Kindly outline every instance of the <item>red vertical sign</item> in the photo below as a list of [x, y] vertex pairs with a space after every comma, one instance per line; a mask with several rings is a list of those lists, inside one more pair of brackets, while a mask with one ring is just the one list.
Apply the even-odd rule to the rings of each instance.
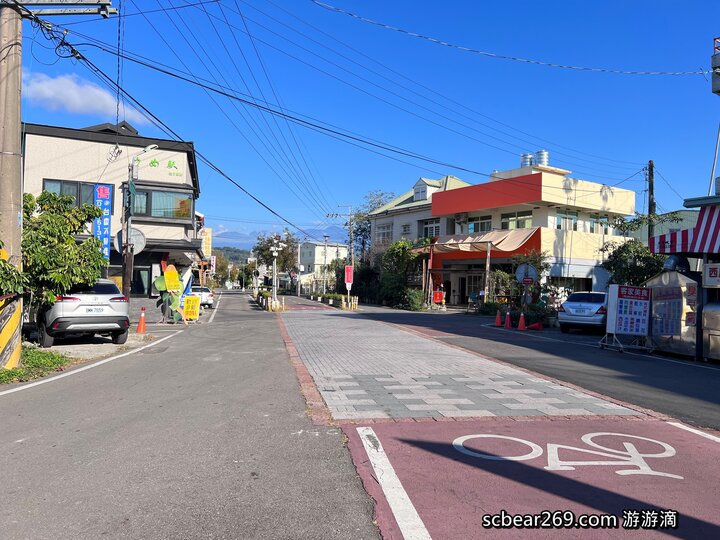
[[353, 266], [345, 266], [345, 283], [348, 284], [352, 284], [353, 282]]

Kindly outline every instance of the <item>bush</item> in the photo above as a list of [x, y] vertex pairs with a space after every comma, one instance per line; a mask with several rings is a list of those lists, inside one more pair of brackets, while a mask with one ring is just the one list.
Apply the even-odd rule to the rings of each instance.
[[381, 301], [385, 304], [393, 307], [400, 306], [404, 303], [405, 293], [405, 279], [402, 275], [386, 272], [381, 276], [380, 283], [380, 288], [379, 292]]
[[482, 315], [495, 315], [499, 309], [502, 312], [507, 306], [503, 304], [496, 302], [489, 302], [485, 303], [481, 303], [478, 309], [478, 313]]
[[5, 383], [20, 382], [42, 377], [52, 372], [61, 370], [71, 359], [61, 354], [45, 351], [33, 346], [22, 345], [22, 366], [18, 368], [8, 369], [0, 369], [0, 384]]
[[404, 296], [402, 306], [405, 309], [412, 311], [418, 311], [425, 310], [424, 299], [423, 291], [417, 289], [405, 288], [404, 292]]

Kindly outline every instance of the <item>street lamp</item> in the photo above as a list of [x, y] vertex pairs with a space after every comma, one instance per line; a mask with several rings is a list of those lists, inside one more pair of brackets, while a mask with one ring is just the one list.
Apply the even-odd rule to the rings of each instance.
[[123, 227], [123, 243], [122, 248], [123, 264], [122, 291], [124, 296], [129, 299], [130, 295], [134, 260], [134, 246], [131, 242], [130, 236], [133, 207], [134, 202], [133, 198], [136, 193], [135, 181], [139, 178], [139, 158], [144, 154], [158, 148], [158, 144], [151, 144], [146, 147], [140, 152], [132, 157], [128, 166], [128, 185], [126, 193], [124, 218]]
[[278, 278], [277, 271], [277, 259], [278, 253], [287, 245], [279, 241], [281, 236], [275, 236], [274, 241], [270, 248], [273, 256], [273, 285], [272, 294], [273, 310], [275, 310], [278, 302], [277, 297], [277, 282]]
[[326, 292], [327, 284], [327, 245], [329, 237], [327, 234], [323, 235], [324, 241], [324, 254], [323, 277], [323, 294], [327, 293]]

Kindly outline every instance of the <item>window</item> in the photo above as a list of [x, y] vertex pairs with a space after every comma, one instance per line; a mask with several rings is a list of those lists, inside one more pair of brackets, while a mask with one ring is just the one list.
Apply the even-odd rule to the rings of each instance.
[[511, 230], [515, 229], [528, 228], [532, 227], [532, 211], [524, 211], [518, 212], [506, 213], [501, 215], [501, 229], [506, 230]]
[[375, 241], [379, 244], [387, 244], [391, 243], [392, 239], [392, 224], [384, 224], [376, 226]]
[[492, 230], [492, 216], [482, 216], [478, 217], [472, 217], [468, 219], [468, 233], [472, 233], [487, 232]]
[[422, 228], [422, 237], [429, 238], [435, 237], [440, 235], [440, 218], [435, 218], [437, 219], [432, 219], [423, 221], [421, 226]]
[[602, 217], [595, 215], [590, 217], [590, 233], [609, 234], [609, 217]]
[[401, 234], [404, 236], [410, 235], [410, 232], [411, 228], [410, 224], [403, 224], [401, 230]]
[[578, 213], [573, 211], [564, 211], [558, 210], [556, 220], [556, 229], [565, 230], [570, 230], [577, 231]]
[[133, 201], [133, 214], [139, 216], [145, 216], [161, 218], [190, 219], [192, 218], [193, 197], [191, 193], [141, 190], [138, 189]]
[[428, 199], [427, 198], [427, 193], [425, 185], [424, 187], [420, 187], [414, 188], [414, 192], [413, 201], [424, 200]]
[[[75, 205], [90, 204], [94, 204], [94, 190], [95, 184], [86, 182], [48, 179], [44, 179], [43, 184], [43, 190], [60, 195], [65, 195], [72, 196], [75, 200]], [[112, 200], [113, 185], [102, 184], [108, 186], [111, 191], [111, 202]], [[114, 204], [111, 204], [111, 213], [113, 213]]]

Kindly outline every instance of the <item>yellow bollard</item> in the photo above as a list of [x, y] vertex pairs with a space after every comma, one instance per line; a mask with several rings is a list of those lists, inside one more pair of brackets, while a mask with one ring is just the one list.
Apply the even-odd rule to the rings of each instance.
[[285, 300], [286, 299], [282, 298], [282, 310], [284, 313], [286, 309], [285, 306]]

